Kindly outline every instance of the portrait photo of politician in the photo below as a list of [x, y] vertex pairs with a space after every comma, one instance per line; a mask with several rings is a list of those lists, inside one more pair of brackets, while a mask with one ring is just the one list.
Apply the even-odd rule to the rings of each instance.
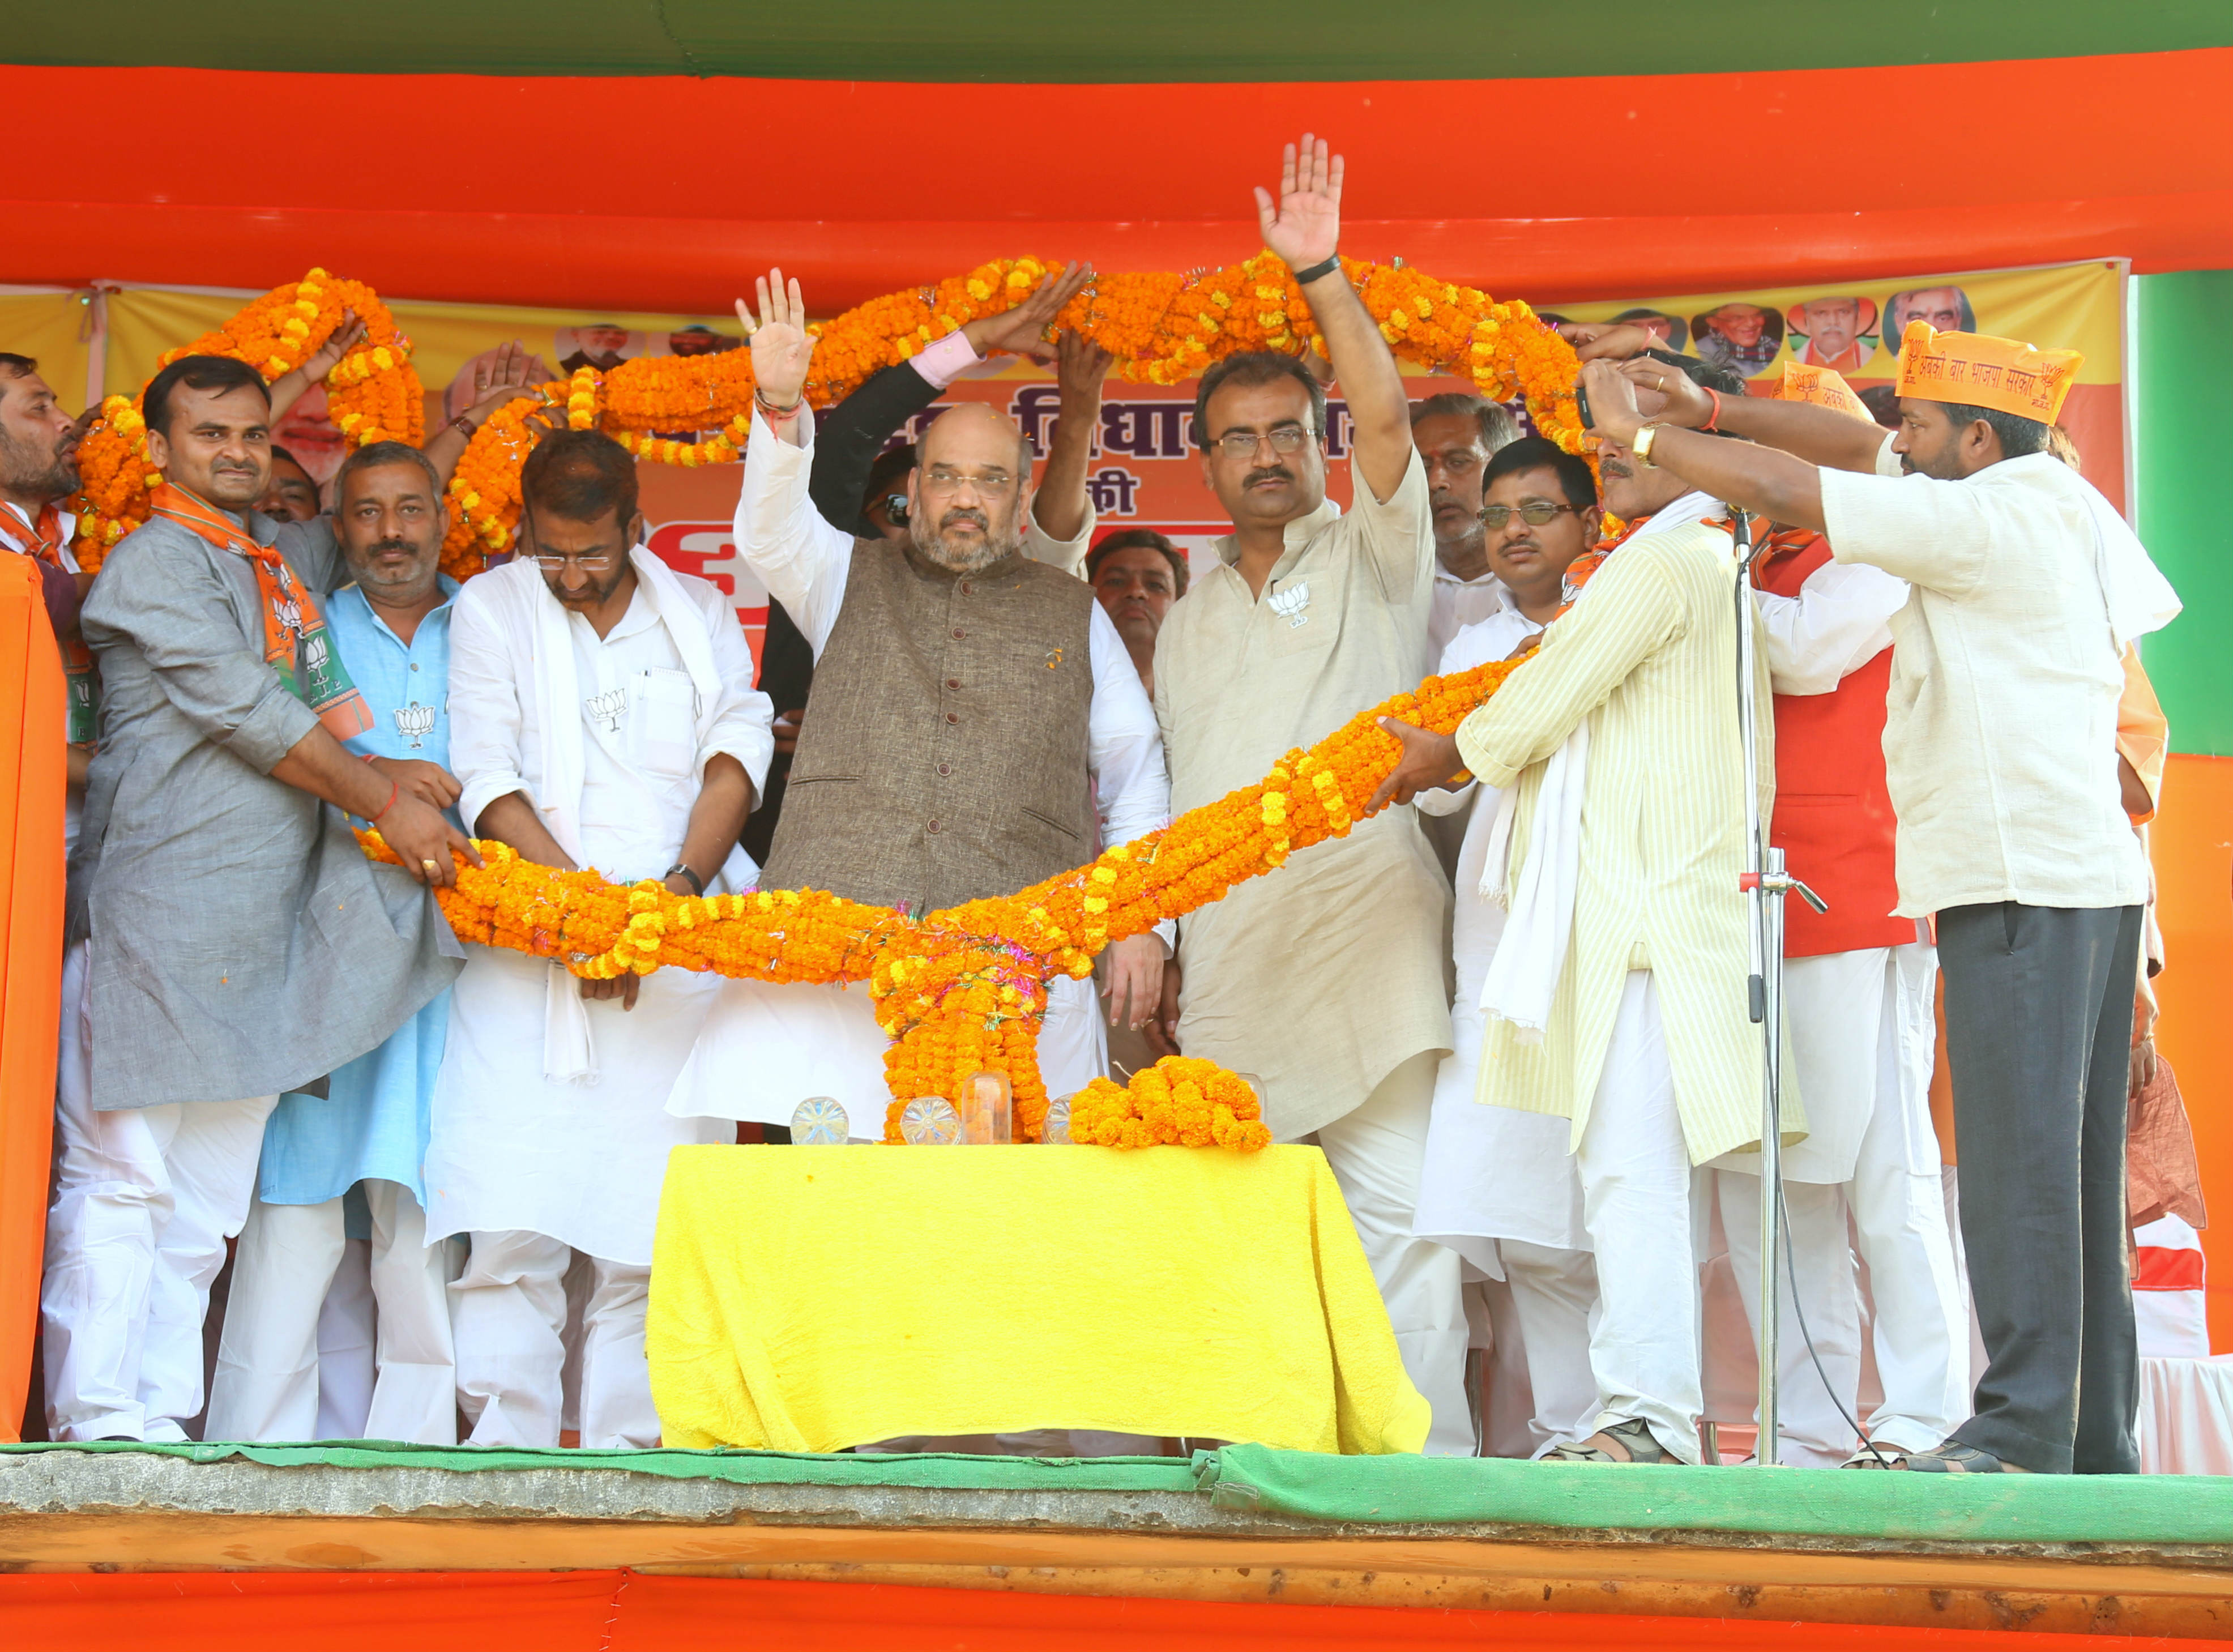
[[1611, 319], [1614, 324], [1636, 323], [1651, 334], [1659, 345], [1671, 351], [1682, 352], [1690, 331], [1686, 322], [1680, 318], [1648, 307], [1637, 307], [1624, 310]]
[[1915, 320], [1925, 321], [1938, 331], [1976, 332], [1977, 325], [1975, 309], [1964, 289], [1947, 284], [1894, 292], [1885, 308], [1885, 348], [1897, 356], [1907, 325]]
[[1876, 348], [1878, 308], [1873, 300], [1853, 294], [1820, 296], [1794, 304], [1786, 313], [1787, 328], [1796, 359], [1805, 365], [1825, 367], [1847, 374], [1857, 371]]
[[1784, 325], [1783, 316], [1774, 309], [1743, 301], [1733, 301], [1691, 318], [1696, 353], [1712, 365], [1726, 367], [1749, 378], [1763, 372], [1781, 350]]

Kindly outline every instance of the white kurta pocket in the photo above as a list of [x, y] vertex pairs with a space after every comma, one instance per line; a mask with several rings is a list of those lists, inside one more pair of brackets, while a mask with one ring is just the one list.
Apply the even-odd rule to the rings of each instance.
[[632, 761], [647, 773], [671, 777], [686, 777], [694, 772], [696, 753], [697, 691], [687, 671], [654, 667], [640, 672], [630, 680]]

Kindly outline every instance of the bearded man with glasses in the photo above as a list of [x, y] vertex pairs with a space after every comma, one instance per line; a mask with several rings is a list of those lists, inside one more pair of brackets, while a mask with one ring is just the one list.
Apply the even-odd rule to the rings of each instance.
[[[1167, 822], [1169, 801], [1162, 746], [1148, 699], [1121, 637], [1085, 582], [1025, 552], [1033, 498], [1031, 446], [1012, 420], [982, 402], [952, 406], [924, 430], [906, 487], [905, 536], [861, 538], [834, 527], [813, 504], [817, 422], [801, 397], [814, 350], [798, 284], [775, 272], [758, 282], [757, 310], [742, 302], [758, 389], [734, 533], [739, 550], [815, 651], [813, 715], [802, 725], [785, 803], [762, 881], [770, 888], [824, 889], [868, 904], [932, 910], [1013, 892], [1092, 858], [1096, 845], [1129, 842]], [[879, 1140], [889, 1097], [882, 1061], [889, 1042], [875, 1020], [869, 986], [730, 982], [669, 1104], [672, 1111], [786, 1122], [801, 1099], [830, 1096], [844, 1106], [855, 1139]], [[1038, 1056], [1049, 1095], [1068, 1096], [1105, 1070], [1105, 1037], [1086, 981], [1051, 980]], [[1136, 1027], [1156, 1010], [1168, 945], [1151, 933], [1111, 946], [1110, 1018]]]
[[[1286, 151], [1279, 194], [1256, 191], [1264, 243], [1291, 266], [1349, 400], [1355, 502], [1346, 513], [1327, 499], [1326, 398], [1298, 356], [1262, 353], [1228, 357], [1203, 375], [1195, 412], [1205, 481], [1234, 523], [1212, 567], [1171, 609], [1158, 637], [1154, 668], [1157, 713], [1171, 758], [1174, 808], [1182, 811], [1257, 781], [1288, 751], [1323, 738], [1365, 706], [1416, 685], [1425, 651], [1437, 563], [1428, 472], [1415, 446], [1403, 383], [1388, 346], [1336, 257], [1344, 163], [1308, 135]], [[1242, 884], [1181, 924], [1180, 972], [1167, 972], [1165, 1012], [1184, 1051], [1263, 1078], [1266, 1119], [1279, 1141], [1314, 1140], [1326, 1153], [1380, 1286], [1409, 1375], [1433, 1407], [1429, 1452], [1471, 1455], [1475, 1447], [1463, 1382], [1467, 1342], [1456, 1254], [1411, 1233], [1437, 1062], [1450, 1046], [1443, 941], [1449, 888], [1409, 806], [1359, 823], [1349, 837], [1301, 853], [1276, 876]]]

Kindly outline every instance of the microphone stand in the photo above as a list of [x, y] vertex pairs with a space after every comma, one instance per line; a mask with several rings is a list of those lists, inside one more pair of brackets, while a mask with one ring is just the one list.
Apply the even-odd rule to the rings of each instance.
[[1820, 914], [1828, 907], [1815, 892], [1786, 873], [1784, 852], [1770, 847], [1759, 806], [1752, 532], [1749, 513], [1730, 507], [1735, 551], [1738, 692], [1746, 822], [1746, 866], [1739, 884], [1750, 906], [1748, 998], [1749, 1018], [1762, 1028], [1764, 1063], [1761, 1144], [1761, 1271], [1758, 1329], [1759, 1388], [1755, 1462], [1762, 1467], [1778, 1464], [1778, 1390], [1780, 1363], [1780, 1278], [1783, 1206], [1781, 1141], [1784, 896], [1795, 892]]

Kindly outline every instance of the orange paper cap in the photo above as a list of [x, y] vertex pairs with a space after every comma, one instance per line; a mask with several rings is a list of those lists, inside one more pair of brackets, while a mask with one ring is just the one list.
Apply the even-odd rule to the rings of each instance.
[[1812, 403], [1849, 414], [1865, 423], [1876, 423], [1872, 413], [1836, 370], [1810, 366], [1792, 359], [1785, 363], [1784, 373], [1776, 393], [1779, 399]]
[[1925, 322], [1910, 322], [1903, 337], [1898, 390], [1901, 397], [1982, 406], [2046, 424], [2053, 424], [2083, 361], [2082, 353], [2069, 349], [2042, 350], [2027, 343], [1986, 335], [1937, 331]]

